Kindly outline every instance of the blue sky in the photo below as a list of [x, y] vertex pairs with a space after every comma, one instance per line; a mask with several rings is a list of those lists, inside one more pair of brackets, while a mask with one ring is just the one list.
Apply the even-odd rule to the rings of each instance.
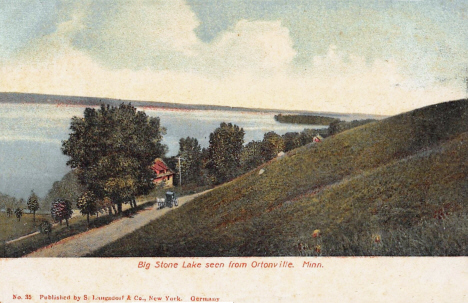
[[9, 91], [92, 96], [201, 104], [384, 114], [393, 114], [438, 102], [465, 97], [467, 92], [463, 80], [468, 74], [468, 3], [464, 1], [396, 1], [384, 0], [340, 1], [258, 0], [240, 1], [162, 0], [155, 1], [1, 1], [0, 6], [0, 91]]

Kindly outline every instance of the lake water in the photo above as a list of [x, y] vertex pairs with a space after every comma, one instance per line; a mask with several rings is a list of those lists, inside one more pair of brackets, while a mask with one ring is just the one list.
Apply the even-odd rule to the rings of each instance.
[[[0, 104], [0, 192], [18, 197], [27, 198], [32, 188], [40, 197], [44, 197], [54, 182], [61, 179], [70, 169], [66, 165], [67, 157], [61, 153], [61, 141], [68, 138], [70, 119], [74, 116], [82, 116], [85, 107], [77, 106], [65, 106], [45, 104], [32, 105], [28, 104]], [[233, 111], [195, 110], [194, 111], [143, 109], [148, 115], [160, 117], [162, 126], [166, 128], [167, 132], [163, 139], [163, 143], [169, 147], [169, 155], [175, 155], [178, 151], [178, 142], [180, 138], [189, 136], [197, 138], [203, 148], [209, 145], [209, 134], [217, 128], [221, 122], [230, 122], [238, 125], [245, 130], [244, 143], [254, 140], [261, 140], [265, 132], [274, 131], [279, 134], [295, 131], [301, 131], [305, 128], [320, 128], [320, 126], [314, 126], [283, 124], [274, 121], [274, 113], [258, 113]]]

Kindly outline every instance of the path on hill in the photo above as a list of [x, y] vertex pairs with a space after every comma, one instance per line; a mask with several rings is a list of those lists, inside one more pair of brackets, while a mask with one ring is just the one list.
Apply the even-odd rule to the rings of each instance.
[[[88, 231], [59, 241], [25, 256], [26, 257], [79, 257], [84, 256], [113, 242], [145, 225], [154, 220], [164, 215], [168, 212], [176, 209], [178, 207], [158, 209], [156, 204], [135, 214], [133, 218], [124, 217], [100, 228], [92, 229]], [[208, 190], [203, 192], [178, 198], [179, 203], [179, 207], [182, 205], [191, 201], [198, 196], [211, 190]]]

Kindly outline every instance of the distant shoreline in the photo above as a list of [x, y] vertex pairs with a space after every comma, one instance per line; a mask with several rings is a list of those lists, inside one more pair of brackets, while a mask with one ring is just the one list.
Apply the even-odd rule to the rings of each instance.
[[269, 109], [257, 108], [235, 107], [212, 105], [191, 104], [145, 101], [91, 97], [54, 95], [29, 93], [0, 92], [0, 104], [52, 104], [68, 106], [100, 106], [101, 104], [110, 105], [117, 105], [121, 103], [130, 103], [136, 107], [141, 108], [168, 110], [211, 110], [244, 112], [261, 113], [294, 114], [299, 114], [318, 115], [335, 118], [337, 117], [346, 118], [346, 120], [365, 119], [371, 118], [376, 119], [383, 119], [388, 116], [375, 115], [360, 113], [347, 113], [319, 112], [296, 110]]

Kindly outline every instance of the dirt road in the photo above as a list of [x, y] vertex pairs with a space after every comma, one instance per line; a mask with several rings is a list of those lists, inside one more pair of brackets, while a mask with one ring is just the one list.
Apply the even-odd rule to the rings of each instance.
[[[82, 233], [72, 237], [67, 238], [31, 253], [24, 257], [80, 257], [90, 253], [132, 232], [167, 213], [167, 212], [176, 210], [178, 208], [168, 208], [158, 209], [156, 204], [137, 213], [131, 218], [124, 217], [111, 223], [111, 224]], [[178, 198], [179, 207], [184, 204], [194, 199], [194, 198], [207, 192], [208, 191]]]

